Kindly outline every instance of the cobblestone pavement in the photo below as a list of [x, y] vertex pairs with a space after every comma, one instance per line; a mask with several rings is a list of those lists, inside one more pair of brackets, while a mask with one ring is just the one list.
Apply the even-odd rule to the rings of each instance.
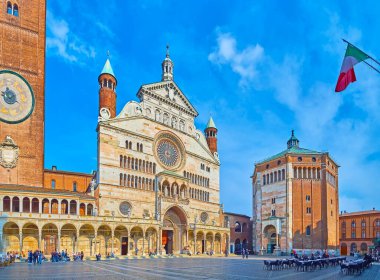
[[359, 276], [343, 276], [340, 272], [340, 267], [335, 267], [327, 268], [310, 272], [297, 272], [292, 269], [287, 269], [279, 271], [267, 271], [263, 269], [263, 259], [251, 259], [245, 260], [234, 258], [176, 258], [174, 259], [154, 259], [132, 260], [118, 260], [95, 262], [96, 261], [57, 263], [45, 263], [39, 266], [30, 265], [22, 263], [18, 263], [0, 270], [0, 279], [100, 279], [104, 280], [119, 279], [282, 279], [290, 279], [294, 280], [303, 279], [311, 280], [334, 279], [380, 279], [380, 265], [377, 264], [368, 269]]

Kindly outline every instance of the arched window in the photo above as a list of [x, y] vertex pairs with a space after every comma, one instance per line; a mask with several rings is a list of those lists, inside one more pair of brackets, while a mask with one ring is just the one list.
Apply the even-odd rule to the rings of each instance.
[[285, 180], [285, 169], [282, 169], [282, 180]]
[[124, 174], [120, 173], [120, 178], [119, 185], [122, 186], [123, 184], [123, 175]]
[[30, 212], [30, 199], [28, 197], [24, 197], [23, 200], [23, 212], [28, 213]]
[[6, 212], [10, 212], [10, 198], [9, 196], [5, 196], [3, 199], [3, 211]]
[[19, 16], [19, 12], [17, 4], [14, 4], [13, 7], [13, 15], [17, 17]]
[[357, 252], [357, 247], [356, 243], [352, 243], [351, 246], [351, 252], [353, 253]]
[[294, 175], [293, 173], [293, 176], [296, 180], [298, 177], [297, 167], [295, 167], [293, 171]]
[[237, 221], [236, 223], [235, 221], [235, 232], [242, 232], [241, 224]]
[[156, 110], [155, 113], [155, 119], [156, 121], [160, 121], [161, 117], [161, 114], [159, 110]]
[[51, 188], [54, 189], [56, 188], [56, 182], [53, 178], [53, 180], [51, 180]]
[[311, 232], [310, 226], [307, 226], [306, 229], [306, 236], [310, 236]]
[[77, 192], [77, 182], [73, 182], [73, 191], [76, 192]]
[[354, 221], [352, 221], [351, 226], [351, 238], [356, 238], [356, 222]]
[[72, 215], [76, 215], [77, 211], [77, 202], [75, 200], [71, 200], [70, 203], [70, 214]]
[[125, 144], [126, 149], [130, 148], [129, 147], [129, 141], [127, 140], [126, 139]]
[[11, 2], [7, 2], [7, 14], [13, 15], [12, 14], [12, 6]]
[[31, 212], [34, 213], [39, 213], [39, 200], [37, 198], [33, 198], [32, 201], [32, 207]]
[[140, 144], [140, 152], [143, 152], [143, 144]]
[[12, 200], [12, 212], [19, 212], [20, 210], [20, 199], [17, 197], [13, 197]]
[[88, 204], [87, 207], [87, 214], [86, 212], [87, 216], [92, 216], [93, 214], [93, 205], [92, 204]]
[[103, 80], [103, 87], [107, 87], [107, 80]]
[[364, 228], [366, 227], [366, 223], [364, 219], [363, 219], [361, 223], [361, 227]]
[[132, 149], [132, 142], [129, 142], [129, 147], [127, 148]]

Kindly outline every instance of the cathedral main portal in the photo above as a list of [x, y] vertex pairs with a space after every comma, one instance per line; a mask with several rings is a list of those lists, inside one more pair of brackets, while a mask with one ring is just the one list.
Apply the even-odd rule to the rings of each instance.
[[183, 212], [177, 207], [172, 207], [165, 213], [164, 218], [162, 232], [162, 248], [165, 250], [166, 254], [180, 253], [183, 249], [186, 241], [186, 218]]

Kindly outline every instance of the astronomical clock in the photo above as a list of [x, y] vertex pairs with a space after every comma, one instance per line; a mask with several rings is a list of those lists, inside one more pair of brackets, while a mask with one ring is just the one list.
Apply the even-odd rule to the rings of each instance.
[[9, 70], [2, 70], [0, 73], [0, 121], [12, 124], [20, 123], [24, 121], [29, 118], [33, 111], [35, 102], [34, 94], [32, 89], [30, 85], [27, 80], [17, 73]]

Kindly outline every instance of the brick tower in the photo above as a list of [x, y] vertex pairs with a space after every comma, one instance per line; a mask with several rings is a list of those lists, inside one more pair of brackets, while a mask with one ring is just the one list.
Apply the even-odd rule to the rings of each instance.
[[216, 152], [217, 152], [217, 131], [218, 131], [212, 118], [211, 116], [208, 122], [205, 130], [204, 130], [207, 142], [208, 145], [210, 150], [213, 154]]
[[108, 57], [101, 73], [98, 78], [99, 86], [100, 84], [99, 95], [99, 113], [102, 108], [108, 109], [110, 113], [110, 118], [114, 118], [116, 115], [116, 91], [117, 81], [110, 62]]
[[0, 2], [0, 38], [1, 43], [0, 50], [0, 184], [13, 184], [43, 187], [44, 156], [44, 105], [45, 97], [44, 93], [45, 77], [45, 37], [46, 15], [46, 0], [21, 1], [11, 0]]

